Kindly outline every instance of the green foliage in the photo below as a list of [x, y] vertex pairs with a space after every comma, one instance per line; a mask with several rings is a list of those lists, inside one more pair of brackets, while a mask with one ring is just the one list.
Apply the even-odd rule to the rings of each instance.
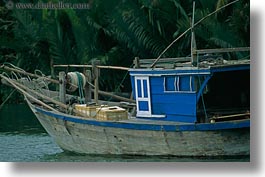
[[[36, 69], [42, 70], [47, 74], [51, 73], [51, 64], [88, 64], [95, 58], [100, 59], [102, 64], [113, 65], [130, 66], [134, 57], [147, 58], [155, 58], [177, 37], [190, 27], [190, 21], [192, 14], [192, 0], [80, 0], [68, 1], [74, 3], [90, 3], [90, 9], [18, 9], [8, 10], [3, 2], [1, 2], [0, 13], [0, 41], [1, 45], [0, 52], [0, 63], [10, 62], [28, 71], [32, 71]], [[210, 17], [197, 26], [195, 30], [197, 47], [202, 49], [207, 48], [232, 47], [237, 47], [248, 46], [250, 42], [249, 31], [250, 16], [248, 0], [240, 0], [240, 1]], [[208, 0], [196, 0], [195, 22], [216, 9], [231, 1], [229, 0], [220, 0], [216, 1]], [[174, 44], [163, 56], [168, 57], [186, 56], [190, 55], [190, 34], [187, 34]], [[111, 91], [117, 90], [118, 86], [125, 73], [114, 74], [110, 74], [107, 70], [100, 74], [102, 79], [101, 88]], [[42, 2], [49, 2], [44, 0], [34, 0], [33, 3]], [[21, 0], [20, 2], [30, 2]], [[54, 3], [59, 1], [53, 0]]]

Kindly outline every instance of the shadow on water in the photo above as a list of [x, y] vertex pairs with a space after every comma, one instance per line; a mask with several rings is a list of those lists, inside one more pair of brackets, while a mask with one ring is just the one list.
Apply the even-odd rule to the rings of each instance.
[[57, 154], [47, 155], [43, 156], [43, 158], [39, 160], [42, 161], [48, 162], [46, 161], [55, 162], [107, 162], [249, 162], [250, 158], [249, 156], [237, 156], [229, 157], [231, 156], [213, 157], [187, 157], [165, 156], [149, 156], [127, 155], [101, 155], [93, 154], [95, 155], [78, 154], [70, 152], [62, 152]]
[[45, 131], [33, 114], [30, 109], [26, 104], [10, 104], [8, 105], [4, 105], [0, 111], [0, 132], [4, 132], [23, 133], [29, 133], [27, 134], [34, 133], [41, 133], [45, 132]]

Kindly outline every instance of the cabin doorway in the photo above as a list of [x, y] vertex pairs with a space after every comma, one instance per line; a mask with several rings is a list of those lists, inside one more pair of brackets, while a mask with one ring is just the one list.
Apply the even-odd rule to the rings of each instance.
[[149, 77], [143, 76], [136, 76], [135, 79], [135, 94], [137, 110], [137, 117], [151, 117], [151, 105], [150, 90]]

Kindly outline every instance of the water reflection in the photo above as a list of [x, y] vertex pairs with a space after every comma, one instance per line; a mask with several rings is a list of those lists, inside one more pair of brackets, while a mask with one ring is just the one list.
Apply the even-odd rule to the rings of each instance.
[[40, 160], [44, 155], [49, 154], [54, 154], [61, 153], [62, 151], [52, 140], [46, 133], [34, 134], [31, 135], [29, 134], [13, 132], [8, 132], [6, 133], [0, 133], [0, 139], [1, 143], [0, 150], [0, 161], [5, 162], [31, 162], [40, 161]]

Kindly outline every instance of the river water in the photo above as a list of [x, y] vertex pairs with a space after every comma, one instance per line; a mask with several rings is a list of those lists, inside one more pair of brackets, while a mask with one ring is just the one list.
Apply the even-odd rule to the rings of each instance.
[[157, 157], [151, 156], [113, 156], [107, 155], [103, 156], [95, 155], [82, 155], [73, 153], [65, 152], [58, 147], [50, 136], [44, 130], [27, 105], [23, 104], [16, 105], [5, 105], [0, 111], [0, 162], [189, 162], [194, 161], [198, 162], [225, 161], [243, 161], [247, 162], [250, 160], [249, 157], [244, 157], [230, 158], [228, 157], [215, 159], [217, 158], [188, 158], [166, 157], [161, 156]]

